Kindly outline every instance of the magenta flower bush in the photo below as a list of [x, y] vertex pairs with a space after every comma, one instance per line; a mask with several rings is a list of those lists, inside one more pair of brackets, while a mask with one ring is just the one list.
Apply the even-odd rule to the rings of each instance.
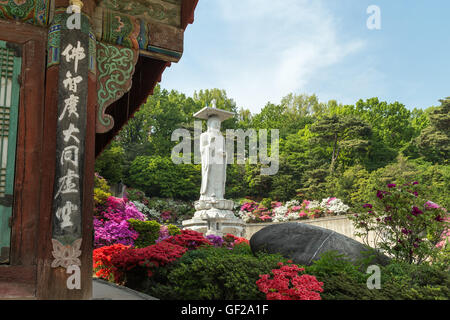
[[135, 231], [131, 229], [129, 223], [125, 220], [118, 222], [111, 220], [106, 221], [102, 219], [101, 221], [96, 218], [94, 218], [94, 228], [95, 232], [94, 241], [94, 247], [97, 248], [104, 246], [114, 245], [112, 244], [134, 245], [134, 241], [138, 238], [139, 234]]
[[125, 198], [118, 198], [111, 196], [106, 201], [107, 206], [106, 210], [100, 213], [100, 215], [110, 220], [113, 220], [117, 222], [124, 220], [134, 219], [144, 221], [146, 220], [146, 216], [140, 212], [132, 202], [130, 202]]
[[214, 235], [209, 235], [205, 238], [211, 243], [212, 243], [214, 247], [222, 247], [224, 243], [224, 241], [222, 237]]
[[126, 199], [109, 196], [102, 211], [98, 212], [94, 219], [94, 247], [97, 248], [104, 246], [114, 245], [112, 244], [134, 245], [134, 241], [138, 238], [139, 234], [133, 230], [128, 222], [129, 219], [134, 219], [144, 221], [146, 220], [145, 215], [140, 212], [132, 202], [130, 202]]
[[[423, 193], [422, 188], [418, 183], [414, 182], [399, 186], [395, 184], [387, 184], [387, 190], [378, 190], [376, 194], [376, 202], [364, 204], [362, 208], [362, 213], [356, 214], [351, 218], [357, 231], [355, 234], [363, 239], [367, 245], [372, 245], [398, 260], [412, 264], [419, 264], [425, 261], [436, 261], [442, 254], [442, 249], [447, 250], [450, 217], [446, 209], [435, 203], [421, 197]], [[373, 237], [375, 243], [369, 243], [369, 234]]]

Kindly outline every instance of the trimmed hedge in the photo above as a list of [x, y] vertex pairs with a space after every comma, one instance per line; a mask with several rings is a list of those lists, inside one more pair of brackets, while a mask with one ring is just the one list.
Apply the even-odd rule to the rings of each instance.
[[450, 299], [450, 273], [437, 266], [423, 264], [421, 265], [414, 265], [398, 262], [392, 262], [384, 267], [380, 267], [381, 277], [381, 289], [368, 289], [366, 283], [370, 274], [366, 274], [361, 266], [354, 265], [344, 257], [334, 252], [328, 252], [311, 266], [305, 268], [307, 273], [316, 276], [318, 280], [324, 282], [324, 291], [321, 295], [322, 299], [327, 300], [446, 300]]
[[256, 282], [261, 274], [269, 273], [273, 269], [278, 268], [277, 263], [281, 261], [286, 262], [286, 259], [279, 255], [262, 254], [258, 256], [253, 256], [247, 244], [239, 244], [234, 249], [209, 247], [190, 251], [184, 254], [182, 258], [169, 268], [160, 268], [149, 281], [146, 287], [145, 292], [160, 299], [179, 300], [193, 299], [198, 300], [263, 300], [265, 295], [257, 289]]
[[155, 244], [156, 240], [159, 238], [160, 230], [161, 225], [155, 221], [142, 221], [134, 219], [127, 220], [134, 230], [139, 233], [139, 237], [135, 240], [134, 245], [137, 248], [144, 248], [151, 245]]

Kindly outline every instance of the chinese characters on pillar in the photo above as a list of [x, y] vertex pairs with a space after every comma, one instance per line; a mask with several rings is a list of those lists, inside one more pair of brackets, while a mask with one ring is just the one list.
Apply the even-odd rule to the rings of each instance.
[[84, 146], [86, 134], [86, 115], [88, 87], [89, 62], [88, 51], [89, 44], [87, 35], [72, 31], [61, 35], [61, 57], [59, 66], [58, 105], [56, 136], [56, 149], [55, 174], [53, 198], [53, 214], [52, 231], [53, 255], [55, 259], [51, 266], [55, 268], [60, 266], [65, 268], [69, 265], [81, 265], [79, 259], [82, 234], [83, 184], [84, 168]]
[[[79, 61], [86, 59], [85, 50], [81, 45], [79, 40], [76, 45], [68, 44], [62, 54], [65, 58], [65, 62], [73, 64], [73, 73], [67, 70], [66, 77], [63, 81], [63, 88], [66, 89], [67, 97], [64, 101], [64, 106], [58, 118], [59, 124], [65, 123], [67, 127], [63, 128], [63, 140], [66, 144], [60, 153], [60, 159], [59, 164], [63, 169], [64, 175], [58, 179], [58, 190], [55, 196], [55, 200], [59, 197], [63, 198], [62, 205], [56, 209], [56, 216], [59, 220], [61, 230], [72, 226], [71, 217], [78, 212], [79, 206], [65, 199], [65, 195], [76, 194], [80, 194], [79, 171], [79, 160], [80, 140], [77, 136], [80, 132], [76, 121], [70, 121], [79, 119], [78, 107], [80, 100], [78, 89], [78, 84], [85, 80], [82, 75], [77, 75]], [[63, 122], [64, 119], [69, 120]]]

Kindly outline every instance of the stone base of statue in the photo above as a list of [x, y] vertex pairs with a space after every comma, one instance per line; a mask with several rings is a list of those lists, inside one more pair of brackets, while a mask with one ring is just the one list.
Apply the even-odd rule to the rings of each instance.
[[195, 218], [188, 220], [182, 222], [184, 229], [188, 229], [196, 231], [202, 233], [206, 236], [212, 234], [218, 236], [224, 236], [229, 233], [234, 235], [238, 237], [245, 237], [245, 223], [240, 219], [236, 217], [232, 219], [230, 218], [213, 218], [203, 219]]
[[195, 202], [195, 207], [196, 211], [192, 219], [183, 221], [182, 223], [185, 229], [189, 229], [209, 235], [223, 236], [229, 233], [239, 237], [243, 237], [245, 232], [245, 223], [240, 219], [235, 216], [232, 210], [234, 206], [234, 202], [230, 200], [200, 200]]

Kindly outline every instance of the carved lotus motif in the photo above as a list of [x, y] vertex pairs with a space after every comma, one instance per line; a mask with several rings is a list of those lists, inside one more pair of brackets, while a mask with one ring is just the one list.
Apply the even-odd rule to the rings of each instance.
[[63, 245], [58, 241], [52, 238], [53, 249], [52, 254], [55, 259], [53, 261], [51, 265], [52, 269], [53, 268], [61, 267], [66, 268], [73, 265], [81, 266], [81, 261], [79, 258], [82, 253], [80, 249], [81, 247], [82, 239], [78, 239], [74, 241], [72, 245]]

